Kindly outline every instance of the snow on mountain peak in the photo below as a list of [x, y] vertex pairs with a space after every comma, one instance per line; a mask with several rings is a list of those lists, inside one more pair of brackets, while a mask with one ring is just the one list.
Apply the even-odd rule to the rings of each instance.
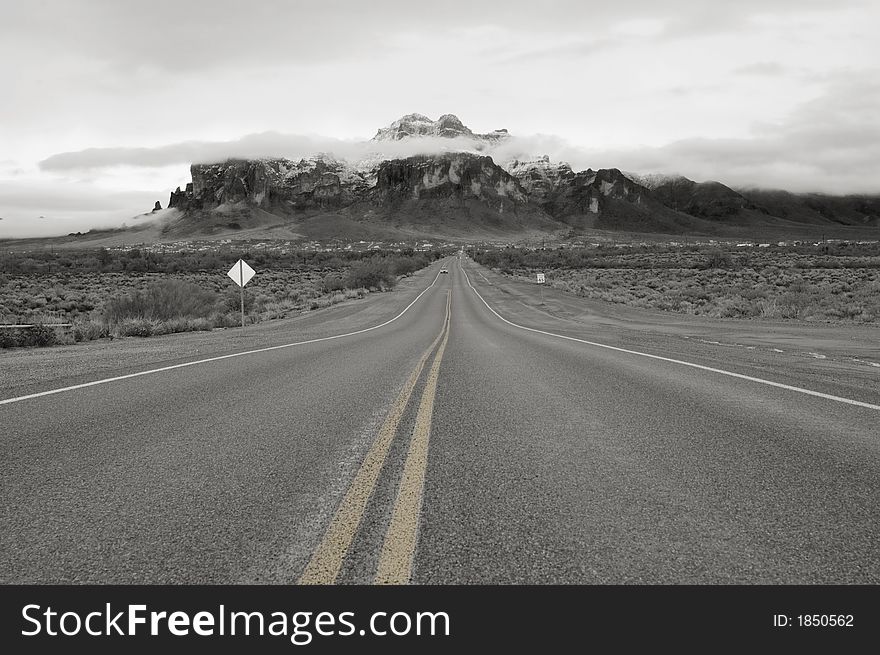
[[564, 181], [574, 177], [574, 172], [568, 163], [562, 162], [551, 163], [549, 155], [545, 155], [521, 159], [513, 159], [501, 165], [507, 172], [518, 180], [523, 187], [529, 192], [547, 193], [556, 188]]
[[570, 165], [566, 162], [560, 161], [552, 164], [549, 155], [545, 155], [539, 156], [534, 156], [527, 158], [516, 158], [508, 161], [502, 165], [511, 175], [515, 171], [538, 171], [542, 175], [565, 173], [564, 172], [572, 170]]
[[399, 140], [411, 137], [420, 137], [439, 136], [452, 138], [460, 136], [473, 136], [472, 132], [466, 127], [461, 122], [457, 117], [451, 114], [445, 114], [435, 121], [421, 114], [410, 113], [391, 123], [388, 127], [379, 129], [373, 140], [378, 141]]
[[624, 171], [623, 174], [631, 180], [648, 189], [653, 190], [660, 186], [670, 183], [686, 179], [685, 177], [679, 174], [666, 174], [658, 173], [642, 174]]
[[496, 130], [487, 134], [475, 134], [454, 114], [443, 114], [435, 121], [426, 116], [416, 113], [410, 113], [396, 120], [387, 127], [379, 129], [372, 141], [398, 141], [411, 138], [432, 137], [437, 137], [453, 139], [458, 138], [471, 139], [480, 142], [495, 142], [509, 136], [506, 130]]

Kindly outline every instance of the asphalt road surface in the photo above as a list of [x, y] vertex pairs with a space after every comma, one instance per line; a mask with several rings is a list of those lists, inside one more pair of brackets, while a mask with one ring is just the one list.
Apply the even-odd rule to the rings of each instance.
[[[809, 368], [705, 346], [592, 315], [553, 314], [553, 304], [567, 302], [548, 288], [544, 306], [532, 286], [501, 288], [492, 274], [465, 258], [452, 257], [416, 275], [398, 291], [319, 312], [250, 337], [144, 362], [137, 358], [90, 370], [84, 348], [79, 369], [0, 389], [0, 583], [711, 583], [880, 583], [880, 371], [857, 377], [812, 374]], [[186, 344], [188, 336], [153, 343]]]

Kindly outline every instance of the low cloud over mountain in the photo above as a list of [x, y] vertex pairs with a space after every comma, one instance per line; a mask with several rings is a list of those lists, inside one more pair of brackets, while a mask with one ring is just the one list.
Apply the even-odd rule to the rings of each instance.
[[[880, 115], [875, 111], [880, 104], [880, 81], [874, 76], [854, 73], [840, 77], [828, 85], [825, 93], [805, 103], [777, 122], [754, 125], [750, 136], [737, 138], [686, 138], [655, 146], [595, 148], [573, 144], [560, 135], [516, 135], [500, 129], [477, 135], [449, 113], [436, 121], [420, 114], [410, 114], [382, 129], [370, 140], [341, 139], [310, 134], [254, 133], [229, 141], [187, 141], [154, 147], [128, 147], [94, 148], [55, 154], [39, 162], [40, 170], [55, 173], [104, 170], [122, 166], [146, 168], [193, 163], [209, 163], [231, 158], [300, 158], [323, 152], [352, 163], [373, 159], [388, 159], [455, 151], [485, 154], [499, 161], [548, 154], [552, 159], [570, 162], [576, 168], [595, 166], [659, 173], [679, 173], [698, 180], [720, 180], [732, 186], [783, 189], [796, 192], [873, 193], [880, 191]], [[772, 75], [772, 69], [759, 65], [755, 68]]]
[[[755, 189], [779, 187], [786, 173], [806, 168], [823, 175], [830, 190], [851, 190], [841, 181], [856, 163], [870, 169], [873, 163], [856, 158], [850, 149], [870, 147], [876, 136], [869, 130], [855, 130], [873, 101], [880, 98], [880, 84], [867, 85], [864, 98], [816, 99], [785, 126], [762, 126], [762, 139], [689, 139], [654, 148], [595, 151], [574, 147], [557, 136], [517, 136], [502, 128], [476, 133], [451, 113], [435, 119], [416, 113], [405, 115], [379, 130], [370, 140], [349, 140], [265, 132], [226, 142], [191, 141], [152, 148], [96, 148], [57, 154], [40, 162], [40, 169], [69, 177], [136, 166], [150, 171], [190, 163], [191, 182], [182, 181], [167, 202], [182, 220], [172, 230], [175, 234], [208, 233], [270, 223], [278, 218], [330, 213], [350, 221], [396, 226], [413, 234], [484, 235], [591, 228], [648, 232], [720, 234], [729, 228], [776, 224], [780, 221], [862, 227], [876, 225], [880, 211], [875, 197], [865, 196], [850, 202], [805, 201], [795, 194], [762, 194]], [[81, 190], [72, 195], [60, 189], [44, 195], [19, 185], [0, 189], [6, 207], [24, 208], [38, 196], [46, 208], [65, 208], [70, 216], [92, 208], [100, 220], [93, 226], [106, 226], [109, 216], [137, 196], [138, 210], [147, 210], [157, 199], [142, 193], [105, 192], [97, 203]], [[695, 169], [730, 174], [723, 182], [698, 182], [676, 173]], [[818, 116], [835, 115], [839, 120], [832, 126], [817, 125]], [[800, 163], [786, 162], [782, 152], [801, 153]], [[857, 123], [845, 120], [855, 114]]]
[[454, 115], [446, 114], [435, 121], [421, 114], [408, 114], [379, 130], [372, 140], [359, 146], [356, 159], [345, 160], [324, 152], [297, 159], [282, 157], [239, 158], [191, 165], [191, 182], [171, 193], [168, 206], [182, 213], [182, 219], [168, 231], [180, 235], [264, 227], [277, 220], [292, 220], [300, 233], [313, 234], [316, 220], [321, 235], [341, 218], [349, 222], [341, 237], [363, 236], [366, 224], [372, 233], [381, 226], [410, 234], [467, 237], [508, 235], [532, 232], [574, 232], [587, 229], [665, 233], [732, 234], [745, 231], [783, 230], [794, 225], [847, 226], [858, 229], [875, 226], [880, 218], [880, 202], [875, 198], [844, 199], [837, 202], [739, 192], [719, 182], [698, 183], [683, 176], [648, 175], [621, 172], [617, 167], [579, 170], [550, 157], [520, 154], [535, 141], [517, 139], [504, 130], [475, 134]]

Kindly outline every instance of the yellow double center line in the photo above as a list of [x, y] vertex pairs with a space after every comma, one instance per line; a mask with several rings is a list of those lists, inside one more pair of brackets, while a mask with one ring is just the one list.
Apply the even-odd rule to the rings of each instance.
[[410, 578], [423, 492], [431, 420], [440, 364], [448, 339], [451, 310], [451, 293], [447, 297], [445, 320], [441, 331], [419, 360], [392, 406], [376, 438], [336, 512], [322, 540], [300, 577], [299, 584], [333, 584], [336, 580], [362, 520], [407, 405], [428, 359], [438, 343], [442, 342], [433, 361], [421, 400], [400, 486], [380, 558], [376, 582], [405, 584]]
[[449, 335], [451, 293], [447, 299], [447, 311], [444, 329], [445, 335], [432, 364], [420, 403], [394, 508], [381, 553], [375, 580], [376, 584], [406, 584], [410, 581], [423, 495], [434, 401], [441, 362]]

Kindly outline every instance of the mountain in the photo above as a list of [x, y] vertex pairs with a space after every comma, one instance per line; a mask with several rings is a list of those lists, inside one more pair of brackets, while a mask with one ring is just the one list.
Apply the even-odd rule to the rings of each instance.
[[289, 223], [291, 218], [301, 219], [291, 228], [310, 237], [319, 232], [326, 237], [325, 226], [315, 224], [314, 216], [323, 215], [325, 221], [343, 226], [346, 238], [376, 237], [376, 228], [386, 227], [403, 235], [498, 236], [535, 231], [552, 232], [566, 227], [552, 220], [535, 204], [514, 177], [488, 157], [472, 153], [454, 152], [440, 155], [418, 156], [380, 161], [375, 168], [364, 171], [324, 154], [296, 162], [285, 159], [231, 160], [217, 164], [192, 164], [192, 183], [171, 193], [169, 208], [183, 211], [183, 218], [167, 228], [169, 235], [249, 229]]
[[[380, 129], [367, 145], [368, 156], [358, 161], [347, 161], [322, 152], [298, 160], [267, 158], [191, 165], [192, 182], [172, 192], [168, 206], [177, 218], [163, 226], [165, 236], [234, 233], [271, 229], [287, 235], [321, 238], [381, 238], [385, 236], [436, 236], [513, 238], [534, 233], [569, 234], [592, 230], [728, 236], [767, 234], [784, 236], [797, 231], [821, 232], [824, 228], [860, 228], [880, 226], [880, 196], [837, 197], [731, 188], [715, 181], [697, 182], [680, 175], [625, 173], [616, 168], [576, 171], [566, 162], [552, 162], [547, 155], [494, 161], [493, 152], [511, 151], [512, 138], [505, 129], [477, 135], [451, 113], [434, 120], [414, 112]], [[423, 154], [401, 156], [405, 151]]]
[[443, 115], [436, 121], [417, 113], [406, 115], [391, 123], [388, 127], [380, 128], [372, 140], [377, 142], [386, 141], [397, 141], [414, 137], [430, 137], [453, 138], [461, 137], [489, 143], [493, 143], [510, 136], [505, 128], [486, 134], [475, 134], [461, 122], [457, 116], [450, 114]]
[[546, 215], [514, 177], [488, 157], [469, 153], [451, 153], [441, 155], [419, 156], [382, 162], [377, 172], [376, 183], [360, 208], [368, 207], [375, 215], [383, 215], [392, 222], [413, 229], [428, 229], [433, 233], [466, 237], [470, 233], [496, 236], [533, 231], [554, 231], [566, 227]]
[[541, 157], [523, 160], [514, 159], [504, 164], [504, 168], [519, 181], [523, 188], [530, 194], [534, 195], [538, 198], [544, 198], [561, 187], [570, 183], [576, 175], [569, 164], [565, 162], [551, 163], [549, 156], [545, 155]]
[[816, 193], [796, 194], [786, 191], [751, 188], [735, 190], [715, 181], [699, 183], [680, 175], [645, 175], [626, 173], [626, 175], [652, 191], [653, 195], [665, 205], [675, 210], [697, 217], [720, 221], [734, 222], [745, 217], [773, 218], [804, 225], [880, 226], [880, 196], [862, 195], [834, 196]]
[[286, 159], [234, 160], [213, 164], [195, 164], [190, 167], [192, 181], [183, 192], [179, 188], [171, 194], [168, 207], [186, 210], [211, 210], [221, 206], [247, 202], [260, 208], [279, 207], [298, 209], [339, 207], [354, 203], [370, 186], [366, 175], [332, 156], [320, 154], [297, 162]]
[[575, 173], [567, 163], [552, 164], [546, 155], [539, 158], [523, 161], [517, 159], [507, 163], [506, 168], [529, 191], [531, 196], [548, 215], [575, 228], [677, 233], [695, 228], [694, 221], [670, 209], [657, 199], [651, 191], [617, 169], [587, 170]]
[[670, 174], [652, 173], [644, 174], [627, 171], [623, 173], [632, 180], [650, 190], [653, 190], [660, 186], [680, 180], [685, 180], [684, 176], [676, 174]]
[[655, 198], [673, 210], [683, 212], [693, 216], [717, 220], [736, 214], [749, 207], [751, 203], [739, 193], [720, 183], [712, 181], [699, 183], [682, 176], [662, 176], [652, 175], [644, 176], [630, 176], [634, 179], [638, 180], [651, 190]]
[[740, 192], [748, 198], [756, 209], [766, 215], [773, 216], [800, 223], [831, 226], [837, 225], [846, 226], [861, 226], [880, 227], [880, 196], [864, 195], [833, 196], [815, 193], [797, 194], [779, 190], [744, 189]]

